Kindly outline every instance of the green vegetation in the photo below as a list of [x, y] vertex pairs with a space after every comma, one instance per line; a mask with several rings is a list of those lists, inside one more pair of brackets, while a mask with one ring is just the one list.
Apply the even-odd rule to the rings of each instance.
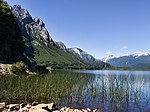
[[60, 49], [55, 47], [56, 46], [49, 45], [48, 47], [46, 46], [41, 42], [40, 42], [37, 40], [39, 43], [40, 44], [35, 44], [33, 43], [32, 45], [35, 51], [34, 62], [36, 62], [37, 65], [43, 66], [47, 65], [45, 66], [50, 66], [55, 69], [82, 69], [86, 67], [86, 66], [87, 65], [82, 62], [78, 60], [74, 57], [72, 56]]
[[[82, 107], [89, 104], [94, 107], [104, 106], [111, 106], [105, 108], [110, 108], [116, 112], [128, 111], [128, 109], [130, 109], [129, 105], [138, 105], [140, 108], [140, 103], [143, 102], [146, 104], [150, 103], [149, 102], [149, 98], [148, 100], [147, 94], [145, 94], [141, 88], [146, 83], [148, 83], [147, 77], [144, 76], [143, 78], [135, 76], [126, 75], [101, 75], [87, 74], [83, 74], [72, 72], [66, 72], [61, 70], [59, 71], [53, 71], [52, 73], [40, 75], [28, 75], [28, 76], [21, 74], [23, 75], [11, 76], [1, 76], [0, 79], [0, 102], [4, 101], [7, 103], [17, 103], [26, 102], [26, 103], [30, 102], [37, 101], [41, 103], [46, 103], [53, 102], [61, 105], [65, 105], [73, 107], [78, 107], [76, 106]], [[136, 86], [137, 82], [143, 82], [140, 86]]]
[[33, 42], [32, 45], [35, 51], [35, 55], [33, 61], [37, 63], [37, 65], [44, 66], [50, 66], [54, 69], [101, 69], [105, 68], [110, 67], [110, 65], [106, 63], [101, 62], [97, 62], [96, 64], [96, 62], [92, 63], [86, 62], [60, 49], [55, 47], [56, 46], [49, 45], [48, 47], [44, 44], [41, 42], [37, 40], [36, 41], [40, 44], [35, 44], [33, 40]]
[[[14, 16], [9, 8], [9, 6], [1, 0], [0, 1], [0, 61], [5, 62], [15, 62], [20, 61], [22, 60], [27, 62], [28, 63], [33, 63], [39, 66], [49, 66], [54, 69], [102, 69], [105, 65], [102, 63], [89, 63], [85, 62], [70, 54], [54, 46], [50, 45], [47, 46], [42, 42], [35, 37], [32, 42], [26, 41], [28, 42], [23, 42], [23, 38], [21, 37], [21, 33], [19, 28], [15, 20]], [[30, 43], [34, 50], [34, 55], [29, 58], [24, 52], [25, 44], [30, 45]], [[17, 72], [17, 70], [19, 70], [18, 72], [21, 72], [18, 67], [14, 66], [13, 66], [12, 70], [13, 72]], [[29, 50], [28, 50], [27, 52], [33, 52]], [[40, 44], [33, 43], [36, 42]], [[30, 62], [28, 61], [29, 59], [30, 61]]]
[[9, 7], [5, 2], [4, 4], [3, 0], [0, 0], [0, 61], [17, 61], [22, 60], [23, 56], [24, 48], [24, 44], [23, 40], [21, 36], [21, 33], [17, 24], [15, 21], [14, 16], [9, 8]]
[[94, 63], [84, 62], [88, 64], [87, 67], [87, 69], [96, 70], [100, 70], [105, 69], [109, 68], [108, 69], [112, 66], [110, 64], [102, 62], [92, 62]]
[[103, 68], [106, 70], [148, 70], [149, 72], [150, 68], [148, 67], [144, 67], [146, 68], [140, 67], [142, 68], [137, 68], [133, 67], [135, 68], [131, 67], [110, 67], [108, 68]]
[[12, 73], [22, 73], [26, 71], [27, 69], [27, 67], [24, 62], [20, 61], [21, 62], [18, 62], [12, 65], [10, 69]]
[[55, 72], [57, 73], [53, 73], [45, 75], [32, 75], [28, 76], [24, 75], [10, 76], [4, 76], [0, 77], [0, 84], [1, 82], [0, 89], [0, 101], [4, 101], [8, 103], [12, 103], [29, 102], [37, 101], [42, 103], [42, 102], [46, 103], [47, 102], [51, 102], [53, 101], [58, 103], [56, 104], [60, 103], [59, 101], [66, 97], [66, 101], [70, 101], [70, 96], [77, 91], [82, 91], [82, 88], [88, 79], [87, 78], [85, 75], [76, 74], [72, 73], [73, 74], [67, 73], [62, 73], [64, 72], [59, 73]]

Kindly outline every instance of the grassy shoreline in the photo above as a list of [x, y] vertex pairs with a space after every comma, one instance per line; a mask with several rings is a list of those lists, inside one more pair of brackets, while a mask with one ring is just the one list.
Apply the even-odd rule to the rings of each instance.
[[136, 68], [124, 67], [109, 67], [111, 68], [106, 68], [102, 70], [126, 70], [139, 71], [150, 71], [150, 68]]

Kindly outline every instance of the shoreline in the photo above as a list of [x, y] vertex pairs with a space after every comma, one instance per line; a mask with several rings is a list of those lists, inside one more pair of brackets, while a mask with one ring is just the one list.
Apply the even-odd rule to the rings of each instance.
[[3, 103], [0, 103], [0, 112], [100, 112], [99, 110], [95, 109], [88, 109], [90, 108], [82, 109], [77, 109], [73, 108], [75, 109], [68, 107], [58, 107], [56, 104], [52, 103], [46, 104], [42, 103], [40, 104], [37, 102], [33, 102], [32, 104], [28, 103], [14, 104], [8, 104], [7, 106], [5, 102], [1, 102]]

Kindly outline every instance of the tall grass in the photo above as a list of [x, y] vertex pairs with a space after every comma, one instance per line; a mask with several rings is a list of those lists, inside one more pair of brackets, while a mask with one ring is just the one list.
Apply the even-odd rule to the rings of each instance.
[[[138, 79], [140, 78], [130, 76], [122, 75], [105, 75], [83, 74], [77, 73], [60, 71], [58, 72], [53, 72], [49, 74], [39, 75], [34, 75], [28, 76], [24, 75], [12, 76], [4, 76], [0, 77], [0, 101], [4, 101], [8, 103], [13, 103], [30, 102], [37, 101], [41, 103], [45, 103], [54, 102], [63, 106], [65, 105], [78, 108], [83, 108], [87, 107], [94, 108], [100, 108], [103, 112], [111, 110], [117, 112], [123, 112], [128, 111], [132, 109], [137, 109], [137, 112], [143, 109], [143, 105], [144, 103], [144, 108], [150, 108], [150, 106], [146, 107], [146, 104], [149, 105], [149, 100], [147, 94], [144, 94], [143, 89], [140, 88], [146, 83], [144, 82], [147, 80], [142, 80], [142, 78]], [[139, 87], [135, 85], [137, 82], [141, 82], [141, 87]]]
[[43, 102], [60, 101], [63, 97], [70, 96], [70, 94], [76, 91], [81, 91], [82, 89], [81, 87], [85, 82], [87, 80], [85, 76], [83, 75], [63, 73], [62, 72], [60, 73], [54, 73], [42, 75], [34, 75], [28, 76], [24, 75], [12, 76], [1, 76], [0, 79], [0, 100], [9, 103], [28, 102], [38, 101], [39, 102]]

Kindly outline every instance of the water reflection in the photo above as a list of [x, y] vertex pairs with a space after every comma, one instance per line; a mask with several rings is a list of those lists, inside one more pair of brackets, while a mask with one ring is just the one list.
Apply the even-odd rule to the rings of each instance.
[[93, 74], [94, 76], [95, 77], [93, 81], [88, 83], [88, 85], [84, 88], [86, 88], [86, 92], [84, 89], [83, 96], [87, 96], [83, 98], [86, 106], [88, 107], [95, 108], [100, 108], [102, 112], [103, 111], [121, 112], [129, 112], [127, 111], [136, 112], [144, 112], [150, 110], [150, 105], [149, 101], [150, 97], [150, 72], [146, 71], [99, 71], [95, 70], [97, 71], [75, 71], [78, 72], [88, 74]]
[[75, 108], [87, 108], [98, 109], [102, 112], [148, 112], [150, 109], [150, 71], [112, 71], [90, 70], [79, 70], [81, 71], [75, 70], [77, 71], [53, 71], [52, 73], [48, 74], [32, 76], [21, 75], [15, 76], [0, 76], [0, 101], [4, 101], [8, 103], [27, 102], [31, 102], [35, 101], [47, 103], [48, 102], [54, 102], [60, 106], [69, 106]]

